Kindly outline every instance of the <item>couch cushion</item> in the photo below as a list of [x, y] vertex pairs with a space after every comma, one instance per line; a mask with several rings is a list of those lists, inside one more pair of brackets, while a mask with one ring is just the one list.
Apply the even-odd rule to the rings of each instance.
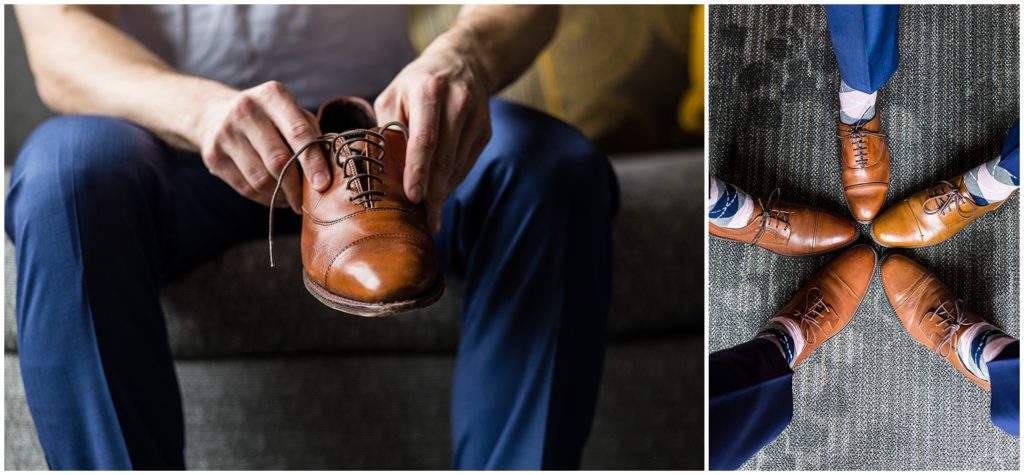
[[[457, 342], [461, 281], [447, 275], [448, 290], [438, 303], [422, 311], [385, 319], [357, 318], [331, 311], [308, 295], [301, 282], [298, 235], [279, 240], [277, 268], [267, 268], [266, 243], [260, 239], [237, 246], [164, 286], [162, 297], [173, 355], [180, 358], [256, 354], [336, 352], [340, 351], [453, 352]], [[699, 151], [688, 154], [677, 153], [614, 161], [621, 188], [621, 208], [615, 222], [615, 268], [610, 329], [613, 339], [685, 330], [699, 332], [703, 325], [702, 287], [703, 283], [701, 208], [703, 160]], [[16, 348], [14, 316], [15, 269], [13, 248], [8, 240], [5, 261], [6, 322], [5, 345], [10, 352]]]

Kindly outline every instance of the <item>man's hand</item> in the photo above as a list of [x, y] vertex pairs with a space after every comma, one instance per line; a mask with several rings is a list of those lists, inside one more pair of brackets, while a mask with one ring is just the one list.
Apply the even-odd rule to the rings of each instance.
[[467, 54], [467, 45], [454, 44], [455, 39], [448, 39], [431, 45], [419, 58], [404, 68], [374, 103], [381, 124], [394, 120], [408, 124], [410, 132], [404, 174], [404, 191], [412, 203], [423, 203], [430, 227], [435, 233], [439, 231], [441, 212], [445, 199], [467, 174], [490, 139], [489, 90], [480, 61], [472, 54]]
[[412, 203], [423, 203], [432, 232], [440, 231], [441, 211], [445, 200], [467, 175], [491, 137], [489, 97], [522, 73], [553, 35], [558, 16], [558, 6], [480, 5], [464, 7], [452, 28], [432, 42], [417, 59], [404, 68], [376, 100], [375, 107], [380, 124], [395, 120], [408, 124], [410, 131], [403, 181], [405, 195]]
[[[55, 111], [72, 114], [97, 114], [117, 117], [139, 124], [177, 147], [201, 152], [206, 166], [239, 193], [260, 203], [268, 204], [279, 174], [292, 152], [318, 136], [318, 130], [311, 114], [302, 109], [280, 83], [272, 81], [241, 92], [218, 82], [176, 72], [151, 52], [116, 28], [120, 12], [116, 6], [18, 5], [16, 9], [37, 87], [44, 102]], [[300, 159], [303, 170], [315, 188], [322, 191], [329, 186], [331, 175], [319, 148], [313, 146]], [[282, 185], [285, 198], [281, 205], [289, 205], [298, 213], [301, 209], [301, 182], [296, 170], [289, 170]]]
[[[280, 82], [271, 81], [240, 92], [227, 90], [214, 100], [201, 117], [199, 125], [199, 146], [204, 163], [210, 171], [242, 195], [265, 205], [269, 205], [278, 176], [294, 152], [320, 135], [314, 116], [300, 107]], [[318, 147], [311, 147], [299, 157], [303, 172], [317, 190], [323, 191], [330, 185], [331, 176], [328, 165]], [[282, 186], [285, 201], [278, 200], [277, 207], [289, 206], [297, 213], [301, 213], [302, 197], [302, 183], [295, 167], [291, 167], [286, 173]]]
[[[268, 205], [278, 175], [292, 152], [319, 135], [313, 119], [278, 82], [270, 82], [241, 92], [212, 80], [181, 74], [116, 27], [120, 9], [110, 6], [18, 5], [16, 11], [41, 99], [54, 111], [72, 114], [98, 114], [121, 118], [140, 125], [179, 148], [201, 151], [206, 167], [244, 196]], [[542, 5], [464, 5], [454, 26], [432, 43], [417, 60], [407, 66], [377, 100], [377, 114], [385, 122], [397, 119], [408, 124], [411, 131], [403, 180], [406, 194], [414, 203], [423, 203], [434, 231], [439, 229], [442, 203], [468, 172], [490, 138], [489, 97], [521, 74], [552, 36], [558, 19], [558, 6]], [[300, 157], [303, 171], [317, 190], [325, 190], [331, 178], [325, 158], [315, 146]], [[295, 170], [289, 170], [283, 184], [286, 202], [298, 212], [301, 208], [301, 183]]]

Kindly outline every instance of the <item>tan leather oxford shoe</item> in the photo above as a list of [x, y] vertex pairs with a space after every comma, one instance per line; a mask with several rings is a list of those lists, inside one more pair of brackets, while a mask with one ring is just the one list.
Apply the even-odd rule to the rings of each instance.
[[1002, 205], [1006, 200], [983, 205], [975, 203], [963, 182], [963, 174], [948, 181], [943, 181], [938, 184], [916, 193], [902, 200], [883, 212], [872, 224], [871, 234], [874, 241], [885, 247], [918, 248], [940, 243], [948, 239], [975, 220]]
[[865, 224], [871, 222], [882, 208], [888, 191], [890, 179], [890, 156], [886, 138], [882, 131], [879, 112], [877, 108], [875, 115], [869, 122], [855, 126], [839, 123], [837, 136], [840, 141], [843, 189], [849, 209], [857, 221]]
[[974, 383], [986, 390], [990, 390], [990, 384], [971, 373], [966, 366], [971, 357], [958, 351], [960, 340], [970, 327], [985, 321], [966, 308], [962, 300], [958, 299], [945, 285], [926, 269], [907, 257], [896, 254], [885, 257], [880, 266], [880, 275], [883, 287], [892, 306], [903, 325], [912, 338], [940, 356]]
[[338, 98], [322, 105], [316, 116], [323, 136], [318, 141], [328, 161], [333, 178], [330, 187], [323, 193], [317, 191], [304, 176], [303, 189], [301, 248], [304, 283], [308, 291], [323, 304], [340, 311], [361, 316], [389, 316], [430, 305], [443, 295], [444, 283], [424, 211], [407, 200], [402, 186], [407, 135], [404, 124], [393, 123], [378, 127], [371, 105], [360, 98]]
[[856, 226], [851, 220], [822, 209], [779, 201], [777, 188], [764, 203], [759, 198], [750, 222], [742, 228], [725, 228], [709, 223], [709, 232], [713, 237], [755, 245], [778, 254], [789, 256], [804, 256], [825, 253], [844, 247], [856, 240], [858, 233]]
[[861, 244], [850, 248], [819, 269], [778, 313], [774, 318], [782, 317], [790, 320], [799, 327], [805, 342], [802, 350], [793, 361], [794, 367], [806, 358], [819, 346], [842, 330], [850, 321], [863, 300], [874, 272], [876, 261], [876, 255], [873, 249], [866, 245]]

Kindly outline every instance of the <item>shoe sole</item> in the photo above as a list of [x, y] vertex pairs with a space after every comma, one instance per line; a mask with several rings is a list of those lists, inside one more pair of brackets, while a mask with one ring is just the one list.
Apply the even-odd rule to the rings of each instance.
[[349, 299], [330, 292], [303, 272], [303, 282], [308, 292], [315, 297], [318, 301], [332, 309], [342, 312], [362, 317], [384, 317], [393, 316], [429, 306], [439, 300], [445, 290], [443, 275], [439, 273], [435, 280], [435, 285], [424, 295], [416, 298], [391, 302], [370, 303]]
[[708, 234], [710, 238], [727, 242], [740, 243], [748, 246], [755, 247], [774, 254], [785, 257], [805, 257], [818, 256], [842, 250], [856, 244], [859, 240], [859, 231], [858, 233], [858, 237], [842, 245], [832, 249], [803, 254], [784, 254], [759, 246], [751, 244], [747, 242], [716, 236], [710, 233]]

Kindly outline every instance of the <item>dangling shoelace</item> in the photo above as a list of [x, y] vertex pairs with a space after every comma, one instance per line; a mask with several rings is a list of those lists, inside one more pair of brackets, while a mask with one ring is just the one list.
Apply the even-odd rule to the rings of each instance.
[[[922, 207], [923, 212], [927, 214], [936, 214], [945, 215], [951, 208], [955, 208], [960, 217], [965, 219], [969, 219], [974, 216], [976, 209], [975, 203], [971, 199], [960, 192], [959, 187], [943, 179], [935, 189], [932, 195], [923, 202]], [[962, 205], [967, 205], [969, 212], [964, 212]]]
[[[356, 193], [349, 197], [349, 201], [353, 201], [366, 208], [372, 207], [374, 202], [380, 201], [385, 192], [374, 188], [374, 182], [383, 184], [385, 141], [383, 134], [369, 129], [354, 129], [345, 132], [324, 134], [302, 146], [293, 154], [281, 169], [271, 198], [268, 222], [268, 248], [270, 259], [270, 267], [274, 267], [273, 250], [273, 226], [276, 197], [280, 191], [286, 172], [304, 152], [314, 145], [326, 145], [339, 167], [343, 170], [346, 180], [346, 189], [352, 190], [352, 185], [356, 185]], [[403, 124], [393, 120], [378, 129], [382, 131], [394, 127], [407, 137], [409, 129]], [[380, 153], [376, 158], [372, 157], [369, 151], [371, 146]], [[362, 145], [362, 149], [352, 148], [356, 145]]]
[[777, 202], [780, 192], [780, 188], [775, 188], [770, 194], [766, 201], [762, 202], [758, 197], [758, 203], [761, 208], [761, 226], [749, 246], [753, 246], [757, 243], [770, 226], [774, 229], [780, 225], [780, 223], [784, 224], [783, 229], [788, 228], [789, 224], [789, 217], [793, 212], [773, 209]]
[[957, 333], [961, 328], [969, 326], [974, 322], [966, 322], [967, 318], [967, 313], [963, 307], [963, 300], [957, 298], [950, 307], [950, 301], [943, 302], [935, 309], [924, 316], [930, 321], [933, 315], [940, 318], [942, 323], [946, 323], [947, 327], [943, 331], [943, 335], [935, 351], [939, 355], [944, 358], [948, 357], [955, 345], [955, 341]]
[[805, 302], [803, 310], [795, 309], [787, 316], [799, 319], [801, 332], [803, 333], [807, 343], [812, 344], [816, 342], [815, 330], [824, 334], [827, 332], [818, 319], [824, 317], [824, 312], [833, 312], [833, 308], [824, 302], [821, 290], [817, 287], [812, 287], [805, 295]]
[[854, 158], [857, 165], [861, 167], [866, 166], [868, 161], [867, 152], [868, 147], [866, 141], [867, 136], [886, 137], [884, 133], [872, 131], [865, 129], [866, 122], [850, 126], [850, 130], [846, 132], [837, 132], [836, 136], [841, 139], [850, 139], [854, 150]]

